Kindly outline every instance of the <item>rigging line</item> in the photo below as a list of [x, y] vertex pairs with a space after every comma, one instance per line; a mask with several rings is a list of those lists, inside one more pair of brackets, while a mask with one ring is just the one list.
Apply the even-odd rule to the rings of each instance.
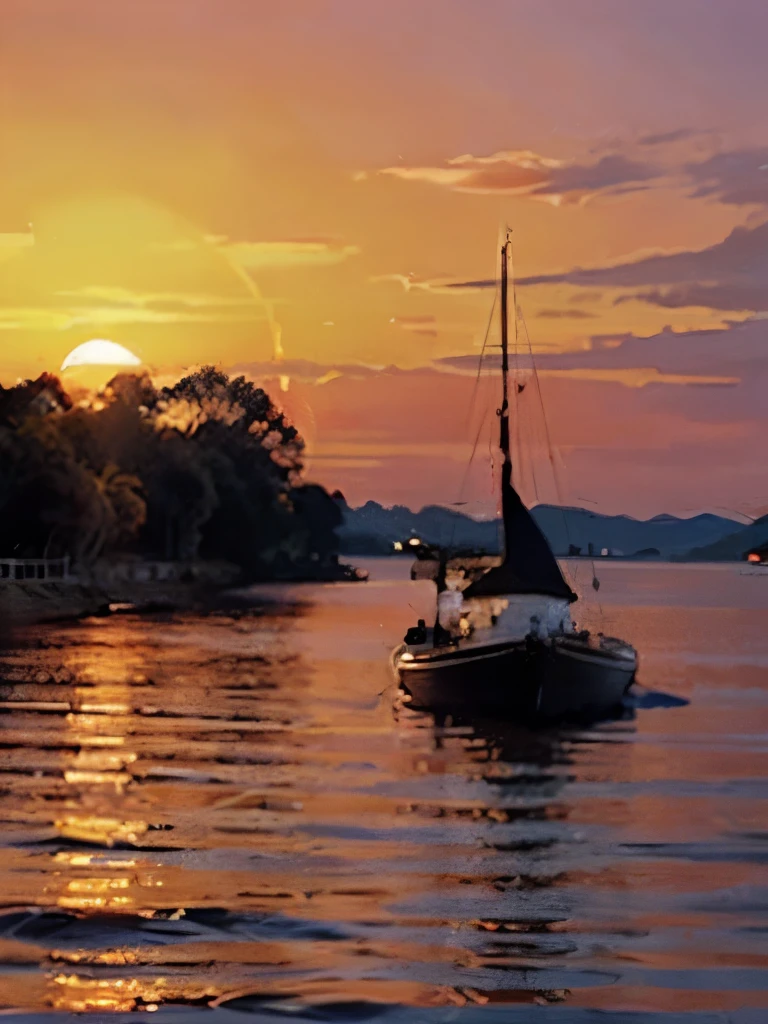
[[478, 447], [481, 434], [487, 422], [487, 410], [481, 420], [475, 437], [471, 453], [462, 480], [459, 491], [459, 502], [463, 501], [466, 487], [473, 462]]
[[483, 367], [483, 361], [488, 343], [495, 309], [498, 296], [498, 289], [495, 289], [488, 320], [478, 361], [478, 365], [468, 409], [466, 425], [468, 426], [475, 406], [481, 376]]
[[[528, 337], [528, 332], [520, 309], [517, 302], [514, 268], [514, 247], [511, 237], [509, 237], [510, 259], [512, 267], [511, 279], [512, 301], [514, 313], [514, 347], [516, 359], [518, 355], [519, 339], [519, 319], [523, 319], [523, 324]], [[522, 456], [522, 442], [521, 419], [517, 402], [517, 382], [515, 388], [516, 432], [520, 459]], [[530, 470], [535, 501], [539, 501], [538, 486], [536, 478], [535, 459], [531, 457], [530, 464]], [[523, 477], [522, 470], [519, 478], [522, 484]], [[532, 439], [532, 434], [529, 428], [528, 435]], [[528, 346], [530, 351], [530, 339], [528, 338]]]
[[[560, 505], [567, 541], [570, 549], [572, 543], [567, 516], [563, 503], [562, 489], [555, 463], [548, 420], [541, 390], [540, 381], [526, 320], [520, 309], [519, 314], [524, 327], [532, 369], [543, 420], [547, 450], [552, 469], [558, 501]], [[592, 586], [597, 594], [600, 584], [596, 574], [594, 559], [591, 557], [592, 577]], [[603, 618], [602, 605], [598, 597], [598, 606], [601, 619]]]
[[[488, 464], [490, 476], [490, 490], [492, 495], [496, 495], [496, 467], [494, 463], [493, 442], [493, 431], [489, 429], [487, 438], [488, 446]], [[497, 519], [496, 523], [497, 533], [497, 539], [499, 543], [500, 550], [504, 551], [504, 546], [502, 534], [503, 519]]]
[[[540, 385], [540, 381], [527, 326], [522, 310], [518, 310], [526, 335], [528, 350], [532, 367], [533, 374], [542, 415], [547, 453], [551, 466], [558, 500], [562, 509], [563, 495], [554, 459], [553, 449], [546, 412]], [[567, 532], [567, 520], [565, 520], [566, 530]]]
[[[522, 459], [521, 426], [520, 406], [521, 402], [520, 396], [522, 392], [519, 380], [520, 376], [519, 341], [519, 335], [516, 308], [515, 310], [514, 351], [514, 365], [515, 369], [513, 378], [514, 384], [513, 398], [514, 404], [514, 442], [515, 458], [513, 462], [513, 471], [515, 466], [519, 466], [519, 485], [523, 484], [524, 467]], [[512, 275], [513, 301], [515, 303], [514, 278], [514, 271]]]
[[[468, 428], [476, 402], [482, 370], [483, 360], [488, 342], [498, 295], [498, 287], [494, 293], [478, 362], [478, 366], [469, 405], [466, 422]], [[458, 502], [463, 501], [465, 489], [479, 441], [480, 435], [487, 418], [487, 408], [481, 419], [467, 466], [459, 488]], [[452, 547], [455, 536], [456, 523], [453, 524], [449, 546]]]

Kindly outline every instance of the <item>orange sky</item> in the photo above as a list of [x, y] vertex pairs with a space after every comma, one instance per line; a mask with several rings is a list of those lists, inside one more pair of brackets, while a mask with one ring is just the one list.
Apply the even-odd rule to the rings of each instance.
[[[162, 374], [205, 361], [243, 367], [266, 381], [279, 335], [290, 382], [286, 401], [310, 437], [313, 475], [355, 501], [459, 501], [467, 456], [493, 394], [484, 380], [470, 409], [476, 364], [493, 296], [499, 226], [513, 225], [518, 296], [539, 368], [556, 473], [546, 455], [544, 423], [532, 386], [520, 401], [526, 496], [642, 515], [719, 506], [754, 511], [768, 504], [763, 460], [768, 378], [763, 320], [768, 281], [768, 144], [762, 106], [768, 77], [762, 51], [768, 12], [761, 2], [688, 0], [617, 5], [609, 0], [401, 0], [373, 4], [350, 0], [130, 0], [4, 0], [0, 13], [0, 378], [4, 383], [59, 366], [72, 347], [95, 336], [120, 341]], [[491, 507], [487, 430], [460, 497]]]

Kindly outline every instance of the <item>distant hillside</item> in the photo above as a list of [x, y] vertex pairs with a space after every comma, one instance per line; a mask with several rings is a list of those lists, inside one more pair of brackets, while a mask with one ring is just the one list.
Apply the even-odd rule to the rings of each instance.
[[[625, 516], [609, 516], [578, 508], [538, 505], [531, 512], [557, 555], [567, 555], [572, 544], [586, 556], [590, 543], [597, 555], [604, 547], [628, 557], [655, 548], [662, 558], [687, 555], [691, 548], [713, 545], [734, 533], [737, 526], [734, 520], [710, 514], [703, 514], [687, 519], [664, 515], [645, 521]], [[403, 506], [386, 508], [371, 500], [355, 510], [341, 501], [345, 524], [340, 531], [341, 549], [346, 554], [390, 554], [395, 541], [404, 541], [413, 535], [428, 543], [461, 548], [480, 548], [492, 554], [500, 550], [499, 522], [481, 521], [456, 511], [439, 506], [427, 506], [417, 513]]]
[[685, 553], [682, 560], [691, 561], [730, 561], [743, 559], [748, 550], [768, 544], [768, 514], [748, 525], [733, 531], [716, 541], [709, 544], [693, 548]]

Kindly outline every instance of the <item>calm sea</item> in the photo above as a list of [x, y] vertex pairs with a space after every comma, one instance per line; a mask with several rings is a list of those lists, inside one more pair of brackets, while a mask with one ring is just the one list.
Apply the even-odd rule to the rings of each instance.
[[[432, 609], [430, 585], [407, 581], [408, 562], [382, 559], [367, 583], [263, 589], [251, 594], [257, 607], [207, 617], [122, 615], [70, 625], [35, 628], [21, 646], [0, 655], [0, 1006], [19, 1013], [156, 1011], [158, 1020], [253, 1021], [509, 1022], [751, 1024], [768, 1020], [768, 829], [766, 776], [768, 741], [768, 574], [738, 566], [601, 565], [602, 586], [580, 615], [583, 622], [632, 641], [640, 651], [642, 692], [624, 719], [592, 727], [530, 732], [496, 720], [437, 728], [429, 716], [394, 711], [387, 657], [407, 626]], [[578, 583], [588, 584], [592, 567], [575, 563]]]

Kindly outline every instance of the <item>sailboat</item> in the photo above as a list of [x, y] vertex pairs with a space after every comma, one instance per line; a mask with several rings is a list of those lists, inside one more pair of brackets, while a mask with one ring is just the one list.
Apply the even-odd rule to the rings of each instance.
[[551, 548], [513, 485], [510, 440], [508, 308], [508, 273], [511, 243], [509, 231], [501, 248], [501, 373], [502, 399], [500, 408], [501, 494], [504, 552], [501, 564], [488, 569], [462, 590], [450, 585], [447, 571], [449, 552], [439, 551], [437, 575], [437, 613], [434, 627], [428, 628], [423, 619], [407, 632], [403, 643], [392, 652], [392, 664], [405, 701], [412, 707], [452, 713], [485, 712], [553, 718], [605, 712], [620, 705], [635, 676], [638, 660], [635, 648], [622, 640], [575, 629], [570, 608], [578, 598], [565, 579]]

